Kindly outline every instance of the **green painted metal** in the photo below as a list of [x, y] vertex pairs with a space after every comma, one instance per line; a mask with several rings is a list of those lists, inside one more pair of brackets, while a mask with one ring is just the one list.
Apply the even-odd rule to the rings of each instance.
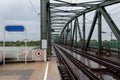
[[80, 48], [83, 48], [83, 40], [80, 27], [79, 24], [78, 19], [77, 17], [77, 22], [78, 30], [80, 41], [81, 45], [80, 43]]
[[86, 45], [85, 41], [86, 39], [85, 38], [86, 34], [85, 30], [86, 32], [85, 20], [85, 12], [83, 15], [83, 45], [82, 49], [86, 48], [85, 47], [85, 43]]
[[66, 31], [66, 37], [65, 44], [67, 45], [68, 36], [69, 30], [68, 32], [69, 26], [68, 24]]
[[48, 16], [47, 12], [48, 14], [48, 10], [47, 6], [48, 0], [41, 0], [41, 39], [47, 39], [47, 34], [48, 32], [47, 28], [48, 30]]
[[96, 10], [96, 12], [93, 20], [91, 27], [88, 37], [87, 42], [85, 46], [85, 49], [83, 50], [87, 50], [88, 47], [90, 42], [91, 37], [93, 33], [93, 29], [94, 30], [97, 19], [98, 15]]
[[70, 7], [68, 6], [77, 7], [83, 7], [87, 8], [97, 6], [97, 4], [93, 4], [81, 3], [71, 3], [67, 4], [61, 3], [51, 3], [50, 6], [55, 7]]
[[[49, 14], [51, 15], [50, 18], [51, 24], [49, 24], [52, 28], [56, 28], [57, 27], [63, 29], [61, 33], [60, 40], [61, 38], [60, 42], [64, 44], [65, 44], [69, 45], [68, 44], [72, 46], [78, 44], [77, 38], [78, 32], [79, 34], [80, 42], [79, 42], [83, 47], [84, 51], [85, 49], [86, 51], [89, 46], [92, 34], [93, 34], [93, 31], [95, 27], [95, 25], [97, 21], [98, 18], [98, 43], [95, 44], [98, 46], [98, 53], [101, 53], [102, 51], [102, 46], [106, 45], [112, 47], [110, 46], [114, 46], [112, 42], [103, 44], [102, 41], [102, 33], [101, 35], [102, 31], [102, 23], [101, 18], [102, 14], [108, 24], [112, 31], [116, 37], [119, 43], [120, 41], [120, 32], [116, 25], [115, 24], [112, 19], [107, 12], [104, 7], [115, 4], [120, 3], [120, 0], [102, 0], [100, 4], [98, 4], [100, 3], [96, 4], [95, 5], [93, 0], [91, 3], [71, 3], [63, 1], [62, 2], [64, 3], [52, 3], [48, 6], [50, 6], [50, 10], [51, 12]], [[85, 23], [86, 13], [93, 11], [93, 10], [97, 10], [93, 19], [93, 20], [89, 34], [87, 39], [87, 43], [86, 40], [86, 35], [85, 30], [86, 32], [86, 27]], [[76, 10], [78, 9], [74, 10], [67, 10], [57, 9], [60, 7], [80, 7], [84, 9]], [[83, 16], [83, 24], [82, 29], [83, 27], [83, 31], [82, 35], [81, 32], [78, 19], [79, 16]], [[46, 33], [45, 29], [49, 28], [51, 27], [45, 27], [43, 30], [43, 31], [41, 35], [44, 36], [43, 32], [45, 31]], [[70, 29], [70, 33], [66, 32], [69, 27]], [[47, 22], [48, 14], [46, 16], [47, 16], [46, 21], [47, 25], [46, 23], [47, 26], [49, 22]], [[68, 37], [69, 35], [67, 34], [71, 34], [70, 39], [69, 41]], [[67, 15], [61, 15], [64, 13], [68, 13]], [[48, 12], [48, 10], [48, 9], [43, 8], [46, 10], [47, 10], [46, 12]], [[73, 13], [72, 15], [69, 15], [69, 13]], [[73, 20], [74, 22], [73, 27], [72, 26]], [[50, 33], [49, 33], [47, 37], [49, 38], [48, 36], [50, 36]], [[43, 24], [41, 21], [42, 25], [44, 25], [45, 21]], [[61, 14], [57, 15], [59, 14], [56, 13], [63, 13]], [[44, 18], [45, 18], [45, 17], [43, 14]], [[68, 25], [70, 25], [71, 23], [71, 26]], [[45, 6], [44, 4], [43, 6]], [[41, 19], [43, 19], [42, 17]], [[45, 36], [44, 38], [46, 38]], [[50, 40], [52, 39], [48, 39]], [[118, 46], [117, 48], [119, 48]], [[65, 22], [62, 22], [63, 21]]]
[[98, 8], [107, 6], [115, 4], [120, 3], [120, 0], [110, 0], [112, 1], [107, 0], [102, 3], [96, 6], [89, 8], [86, 9], [80, 12], [74, 16], [67, 22], [62, 31], [61, 34], [65, 31], [64, 30], [68, 24], [72, 22], [74, 20], [76, 20], [74, 19], [84, 14], [85, 13], [87, 13], [94, 10], [98, 9]]
[[75, 47], [79, 46], [77, 44], [77, 31], [78, 25], [77, 20], [79, 19], [76, 19], [76, 23], [75, 26], [76, 24], [75, 29]]
[[70, 33], [71, 37], [70, 38], [70, 47], [72, 43], [72, 36], [73, 32], [72, 34], [73, 27], [72, 26], [72, 21], [70, 24], [70, 30], [71, 28]]
[[74, 39], [76, 27], [76, 21], [77, 17], [74, 22], [74, 26], [72, 36], [71, 45], [73, 48]]
[[99, 11], [97, 11], [98, 17], [98, 44], [99, 42], [98, 47], [98, 54], [102, 54], [102, 34], [101, 36], [102, 32], [102, 22], [101, 17], [102, 19], [101, 14], [101, 12]]
[[110, 16], [107, 12], [104, 7], [102, 8], [100, 8], [99, 11], [101, 11], [101, 12], [104, 17], [104, 18], [108, 24], [110, 28], [116, 37], [119, 43], [120, 41], [120, 32], [116, 25]]

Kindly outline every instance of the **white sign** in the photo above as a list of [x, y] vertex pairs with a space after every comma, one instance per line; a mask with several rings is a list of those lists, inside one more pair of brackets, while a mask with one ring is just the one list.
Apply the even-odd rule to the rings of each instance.
[[42, 49], [46, 49], [47, 47], [47, 41], [48, 40], [44, 39], [42, 41]]

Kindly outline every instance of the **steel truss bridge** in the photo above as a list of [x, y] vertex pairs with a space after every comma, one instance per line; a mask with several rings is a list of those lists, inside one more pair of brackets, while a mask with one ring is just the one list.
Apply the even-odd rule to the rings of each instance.
[[[53, 44], [54, 44], [54, 48], [56, 53], [57, 53], [58, 59], [61, 64], [67, 71], [69, 78], [68, 80], [81, 80], [79, 79], [78, 79], [78, 75], [74, 73], [74, 71], [68, 63], [68, 62], [72, 65], [76, 66], [76, 67], [82, 69], [80, 70], [84, 72], [89, 79], [85, 79], [88, 80], [102, 80], [91, 71], [102, 71], [102, 70], [106, 72], [111, 73], [113, 72], [113, 75], [117, 74], [117, 80], [120, 80], [120, 63], [116, 62], [106, 59], [105, 60], [101, 57], [102, 58], [92, 55], [86, 53], [89, 53], [91, 51], [95, 52], [96, 55], [102, 55], [108, 53], [108, 52], [113, 53], [118, 57], [119, 57], [120, 51], [120, 29], [119, 18], [117, 23], [115, 19], [114, 20], [109, 10], [111, 7], [109, 6], [114, 6], [120, 4], [120, 0], [86, 0], [88, 1], [80, 0], [53, 0], [55, 1], [49, 0], [41, 0], [41, 39], [44, 40], [44, 39], [47, 40], [47, 50], [50, 51]], [[82, 63], [76, 59], [70, 54], [67, 54], [68, 52], [64, 50], [67, 49], [73, 51], [71, 52], [76, 52], [76, 54], [78, 54], [87, 58], [101, 65], [105, 66], [105, 68], [93, 69], [87, 67]], [[106, 31], [111, 31], [111, 39], [108, 43], [112, 45], [111, 41], [116, 42], [117, 46], [118, 47], [104, 46], [104, 43], [103, 39], [106, 37], [103, 37], [104, 33], [108, 32]], [[94, 34], [96, 37], [96, 45], [93, 45], [92, 41]], [[114, 12], [120, 9], [117, 9], [117, 7], [111, 10], [112, 13], [112, 11]], [[113, 41], [113, 34], [115, 39]], [[79, 49], [81, 51], [76, 51]]]

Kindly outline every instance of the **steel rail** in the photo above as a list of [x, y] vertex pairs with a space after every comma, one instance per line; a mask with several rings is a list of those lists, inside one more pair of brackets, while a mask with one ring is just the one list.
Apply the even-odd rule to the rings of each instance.
[[[89, 68], [78, 60], [72, 56], [67, 53], [67, 52], [62, 49], [59, 48], [59, 49], [70, 61], [82, 71], [90, 80], [101, 80], [99, 78], [92, 73], [93, 72], [89, 70], [91, 69]], [[58, 52], [57, 53], [58, 55]], [[70, 64], [69, 63], [69, 65], [70, 65]]]
[[92, 71], [89, 71], [91, 70], [87, 67], [85, 66], [87, 65], [85, 65], [78, 60], [72, 56], [68, 54], [68, 53], [61, 49], [61, 50], [64, 54], [64, 55], [70, 59], [78, 68], [79, 66], [79, 70], [80, 68], [90, 79], [91, 80], [101, 80], [96, 76], [94, 75]]
[[[87, 53], [87, 55], [99, 58], [100, 59], [106, 61], [115, 65], [120, 66], [120, 63], [118, 62], [117, 62], [103, 58], [104, 57], [101, 57], [91, 54], [86, 51], [82, 51], [76, 49], [76, 51], [80, 51], [80, 52]], [[106, 50], [105, 48], [104, 50]], [[75, 48], [74, 47], [74, 49], [75, 49]]]
[[69, 48], [64, 46], [61, 46], [71, 51], [75, 52], [75, 53], [87, 58], [91, 60], [104, 66], [108, 68], [109, 69], [111, 69], [117, 72], [120, 72], [120, 66], [116, 64], [115, 64], [112, 62], [108, 60], [99, 58], [96, 56], [91, 55], [84, 51], [80, 51], [74, 48], [74, 49]]
[[67, 71], [70, 78], [70, 80], [76, 80], [77, 79], [73, 73], [72, 72], [70, 68], [67, 64], [63, 57], [58, 53], [60, 52], [54, 47], [56, 46], [53, 46], [56, 53], [57, 53], [59, 54], [56, 54], [60, 62], [63, 64]]

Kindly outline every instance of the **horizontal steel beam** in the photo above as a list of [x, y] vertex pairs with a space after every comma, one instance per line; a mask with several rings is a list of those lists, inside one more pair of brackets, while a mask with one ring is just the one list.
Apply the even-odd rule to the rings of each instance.
[[58, 26], [50, 26], [53, 28], [63, 28], [65, 26], [60, 26], [56, 25]]
[[51, 19], [51, 21], [66, 21], [70, 19], [68, 19]]
[[[92, 1], [82, 2], [85, 3], [96, 3], [105, 1], [106, 0], [101, 0], [99, 1]], [[61, 3], [72, 4], [69, 2], [59, 0], [55, 0], [53, 1], [63, 2]]]
[[59, 27], [57, 26], [63, 26], [65, 25], [57, 24], [52, 24], [51, 27], [55, 26]]
[[97, 4], [93, 4], [81, 3], [73, 3], [69, 4], [59, 3], [51, 3], [50, 6], [57, 7], [83, 7], [87, 8], [95, 6], [97, 6]]
[[86, 9], [82, 9], [70, 10], [63, 10], [55, 9], [51, 9], [51, 14], [56, 13], [75, 13], [75, 14], [84, 10]]
[[51, 15], [51, 17], [72, 17], [72, 15]]
[[71, 11], [52, 11], [49, 13], [53, 14], [58, 13], [72, 13], [76, 14], [77, 13], [81, 11], [75, 11], [77, 12], [73, 11], [75, 12]]
[[52, 28], [55, 30], [63, 30], [60, 28]]
[[52, 20], [53, 19], [72, 19], [69, 17], [51, 17], [50, 19]]
[[51, 20], [51, 23], [56, 22], [65, 22], [65, 23], [69, 20]]
[[64, 22], [51, 22], [51, 24], [67, 24]]

